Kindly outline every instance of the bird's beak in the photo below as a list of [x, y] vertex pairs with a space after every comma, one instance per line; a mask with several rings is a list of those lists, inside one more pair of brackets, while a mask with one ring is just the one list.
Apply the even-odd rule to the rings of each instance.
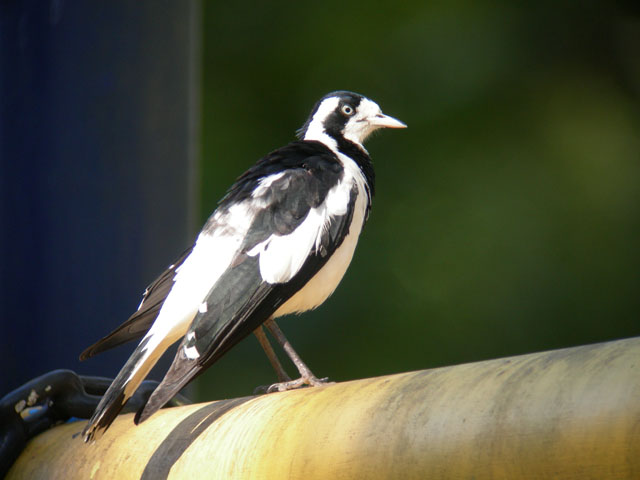
[[380, 113], [374, 117], [370, 119], [370, 124], [378, 128], [407, 128], [407, 125], [400, 121], [390, 116]]

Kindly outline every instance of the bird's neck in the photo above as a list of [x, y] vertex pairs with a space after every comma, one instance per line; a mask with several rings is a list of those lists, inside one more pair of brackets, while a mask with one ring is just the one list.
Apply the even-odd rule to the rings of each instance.
[[337, 155], [341, 154], [350, 158], [358, 167], [362, 173], [367, 184], [367, 189], [370, 197], [373, 197], [375, 190], [375, 173], [372, 161], [366, 149], [360, 144], [347, 139], [343, 136], [339, 135], [337, 136], [331, 135], [324, 131], [320, 132], [313, 132], [307, 131], [302, 140], [311, 141], [317, 141], [322, 143]]

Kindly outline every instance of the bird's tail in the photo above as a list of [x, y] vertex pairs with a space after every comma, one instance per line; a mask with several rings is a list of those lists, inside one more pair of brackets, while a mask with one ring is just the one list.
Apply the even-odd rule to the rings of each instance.
[[82, 432], [83, 437], [85, 442], [90, 442], [101, 437], [111, 424], [155, 364], [171, 343], [166, 338], [162, 341], [153, 341], [155, 336], [147, 335], [137, 347], [109, 387], [99, 403], [94, 413]]

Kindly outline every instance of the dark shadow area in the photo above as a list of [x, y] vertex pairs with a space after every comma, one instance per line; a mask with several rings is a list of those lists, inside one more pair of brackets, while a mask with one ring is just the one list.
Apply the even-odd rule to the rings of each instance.
[[125, 347], [80, 364], [79, 353], [127, 319], [136, 308], [146, 285], [179, 255], [190, 242], [191, 181], [193, 168], [193, 121], [190, 102], [191, 2], [158, 5], [153, 1], [107, 3], [12, 1], [0, 2], [0, 159], [0, 350], [0, 395], [53, 368], [66, 368], [82, 373], [114, 377], [132, 350]]
[[255, 397], [251, 396], [237, 399], [219, 401], [202, 407], [183, 420], [169, 433], [153, 454], [146, 466], [141, 478], [143, 480], [154, 480], [167, 478], [173, 465], [197, 438], [213, 423], [231, 410]]

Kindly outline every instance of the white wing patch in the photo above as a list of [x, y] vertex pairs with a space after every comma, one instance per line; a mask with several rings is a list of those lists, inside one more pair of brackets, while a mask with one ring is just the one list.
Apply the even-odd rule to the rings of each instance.
[[326, 218], [322, 209], [311, 209], [306, 218], [291, 234], [282, 236], [272, 235], [266, 240], [257, 245], [247, 253], [251, 256], [260, 255], [260, 272], [263, 279], [270, 284], [287, 282], [299, 271], [312, 249], [319, 241]]
[[341, 182], [329, 191], [325, 200], [320, 206], [309, 211], [304, 221], [290, 235], [272, 235], [266, 240], [253, 247], [247, 254], [251, 256], [259, 255], [260, 272], [263, 279], [270, 284], [287, 282], [298, 273], [307, 258], [310, 254], [319, 250], [323, 232], [327, 229], [332, 217], [346, 214], [350, 197], [352, 180], [348, 179]]
[[273, 182], [281, 178], [285, 175], [285, 171], [279, 173], [268, 176], [264, 178], [260, 181], [258, 186], [252, 193], [252, 197], [255, 198], [262, 196], [269, 189]]
[[192, 360], [196, 359], [200, 357], [200, 355], [195, 346], [191, 346], [187, 347], [184, 347], [184, 353], [187, 358], [191, 360]]

